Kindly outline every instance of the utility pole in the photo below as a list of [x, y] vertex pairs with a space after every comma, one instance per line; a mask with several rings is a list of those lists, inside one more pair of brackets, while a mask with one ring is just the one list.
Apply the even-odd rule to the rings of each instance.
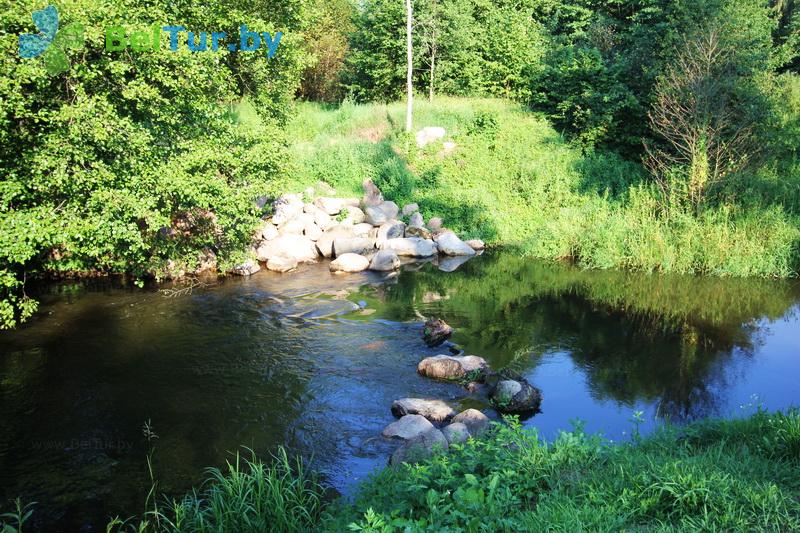
[[406, 0], [407, 22], [406, 26], [407, 34], [407, 102], [406, 125], [406, 132], [411, 132], [413, 125], [412, 121], [413, 109], [413, 53], [412, 30], [412, 0]]

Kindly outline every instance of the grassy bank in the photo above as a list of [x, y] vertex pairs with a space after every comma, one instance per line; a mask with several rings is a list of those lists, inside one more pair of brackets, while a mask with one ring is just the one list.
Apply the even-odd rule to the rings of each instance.
[[360, 195], [360, 181], [369, 176], [396, 203], [417, 202], [427, 217], [442, 216], [449, 227], [468, 237], [482, 238], [490, 244], [517, 245], [528, 255], [548, 259], [571, 259], [588, 268], [611, 268], [730, 276], [795, 277], [800, 263], [800, 170], [796, 163], [762, 168], [758, 174], [718, 192], [718, 200], [697, 212], [681, 205], [664, 205], [642, 167], [609, 152], [585, 153], [566, 142], [549, 122], [517, 105], [500, 100], [439, 98], [434, 104], [420, 102], [415, 109], [415, 129], [431, 124], [445, 127], [458, 146], [453, 154], [443, 155], [441, 143], [421, 150], [402, 132], [403, 104], [342, 105], [336, 108], [302, 103], [289, 127], [293, 164], [289, 186], [295, 190], [322, 181], [334, 186], [340, 193]]
[[705, 421], [682, 427], [665, 427], [649, 438], [640, 438], [635, 430], [632, 443], [612, 443], [576, 430], [562, 433], [556, 441], [544, 444], [535, 433], [520, 428], [518, 424], [496, 425], [485, 437], [452, 447], [450, 452], [418, 465], [383, 470], [362, 484], [354, 500], [329, 501], [323, 486], [309, 473], [291, 464], [283, 454], [268, 467], [261, 462], [232, 464], [226, 475], [214, 470], [206, 490], [188, 495], [183, 501], [163, 504], [140, 524], [129, 521], [127, 527], [150, 531], [374, 531], [616, 531], [620, 530], [787, 531], [800, 529], [800, 413], [792, 410], [786, 414], [760, 412], [746, 419]]

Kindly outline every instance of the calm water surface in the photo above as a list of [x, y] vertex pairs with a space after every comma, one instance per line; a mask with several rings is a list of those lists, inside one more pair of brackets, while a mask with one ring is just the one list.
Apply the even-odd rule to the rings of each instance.
[[460, 386], [433, 382], [415, 374], [419, 359], [442, 351], [425, 347], [420, 339], [422, 316], [439, 315], [458, 330], [453, 339], [470, 353], [484, 356], [494, 368], [512, 367], [543, 390], [542, 413], [524, 422], [549, 439], [578, 419], [614, 440], [628, 438], [634, 411], [643, 411], [645, 432], [666, 420], [681, 422], [705, 416], [741, 416], [757, 408], [784, 409], [800, 403], [800, 287], [793, 282], [654, 276], [587, 271], [489, 253], [446, 273], [431, 264], [406, 269], [398, 276], [366, 274], [332, 277], [325, 264], [303, 266], [295, 276], [261, 272], [248, 279], [227, 279], [169, 299], [156, 287], [144, 291], [113, 287], [111, 283], [50, 286], [42, 296], [42, 313], [22, 330], [0, 333], [0, 511], [8, 511], [10, 498], [37, 502], [33, 530], [104, 531], [109, 517], [139, 514], [150, 486], [146, 462], [149, 447], [141, 428], [148, 419], [156, 432], [154, 466], [160, 492], [177, 495], [204, 479], [203, 468], [222, 464], [244, 445], [263, 456], [280, 445], [314, 460], [314, 466], [344, 494], [371, 471], [384, 465], [392, 446], [378, 438], [382, 428], [393, 419], [389, 409], [392, 400], [407, 396], [443, 398], [460, 407], [477, 405]]

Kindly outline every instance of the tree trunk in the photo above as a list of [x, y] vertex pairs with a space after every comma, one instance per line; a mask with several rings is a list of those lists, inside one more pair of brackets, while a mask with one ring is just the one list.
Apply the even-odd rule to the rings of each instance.
[[436, 50], [436, 37], [434, 32], [432, 47], [431, 50], [430, 77], [429, 94], [429, 101], [433, 103], [434, 91], [434, 78], [435, 72]]
[[413, 58], [412, 25], [412, 5], [411, 0], [406, 0], [407, 20], [406, 28], [407, 32], [407, 102], [406, 125], [406, 132], [411, 132], [413, 126], [412, 122], [413, 104]]

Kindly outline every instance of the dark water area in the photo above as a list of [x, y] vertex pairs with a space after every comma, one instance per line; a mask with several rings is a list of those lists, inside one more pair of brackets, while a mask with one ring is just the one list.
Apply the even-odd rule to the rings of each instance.
[[456, 407], [481, 406], [461, 387], [418, 377], [415, 366], [423, 357], [443, 352], [421, 343], [422, 316], [439, 315], [458, 330], [452, 339], [469, 353], [485, 357], [495, 369], [513, 368], [543, 390], [542, 412], [524, 423], [551, 439], [577, 419], [615, 441], [629, 438], [635, 412], [641, 411], [643, 433], [667, 422], [679, 423], [707, 416], [742, 417], [758, 408], [785, 409], [800, 404], [800, 285], [791, 281], [738, 280], [584, 271], [498, 253], [481, 256], [447, 273], [430, 264], [405, 269], [400, 275], [330, 275], [326, 264], [304, 266], [293, 276], [262, 272], [245, 279], [225, 279], [168, 298], [157, 286], [143, 291], [102, 283], [53, 285], [43, 293], [40, 315], [18, 331], [0, 333], [0, 512], [10, 511], [12, 498], [37, 502], [30, 530], [104, 531], [109, 517], [140, 515], [150, 486], [146, 459], [150, 446], [141, 429], [148, 420], [157, 436], [152, 462], [159, 492], [176, 496], [205, 479], [204, 467], [221, 466], [245, 446], [263, 457], [281, 445], [307, 458], [338, 491], [350, 493], [358, 481], [385, 464], [393, 446], [380, 438], [380, 430], [392, 420], [391, 401], [407, 396], [446, 399]]

